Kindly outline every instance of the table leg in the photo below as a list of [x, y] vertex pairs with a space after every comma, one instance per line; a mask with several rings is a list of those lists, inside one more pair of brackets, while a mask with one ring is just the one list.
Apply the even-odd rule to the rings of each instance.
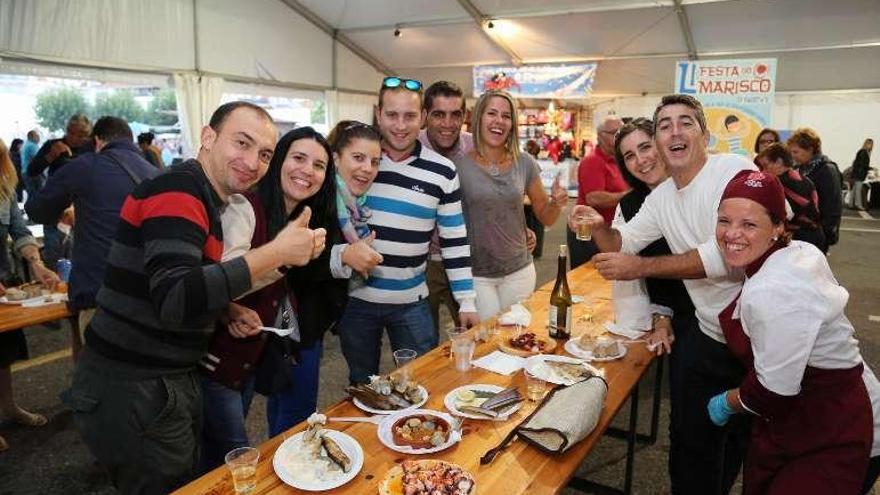
[[657, 441], [659, 425], [659, 418], [662, 395], [663, 372], [664, 362], [669, 358], [665, 355], [655, 360], [656, 364], [656, 370], [654, 387], [653, 392], [653, 398], [651, 424], [650, 432], [647, 440], [649, 444], [654, 445]]
[[625, 463], [625, 473], [623, 489], [615, 488], [575, 476], [569, 480], [568, 487], [572, 488], [579, 491], [592, 493], [600, 495], [630, 495], [632, 490], [632, 484], [635, 450], [636, 443], [639, 439], [639, 435], [636, 431], [638, 412], [638, 391], [639, 385], [637, 382], [630, 396], [630, 413], [628, 429], [625, 436], [627, 443], [627, 451]]
[[[662, 398], [662, 386], [663, 364], [666, 357], [664, 356], [655, 360], [656, 371], [653, 392], [652, 414], [650, 430], [649, 434], [637, 433], [636, 436], [638, 442], [652, 445], [656, 443], [659, 427], [659, 417]], [[606, 435], [621, 439], [627, 439], [630, 433], [627, 429], [611, 427], [606, 430]]]
[[628, 495], [631, 493], [635, 446], [638, 434], [636, 430], [638, 415], [638, 406], [639, 396], [638, 397], [639, 386], [638, 381], [633, 389], [630, 399], [631, 401], [631, 406], [629, 422], [629, 431], [627, 441], [627, 452], [623, 494]]

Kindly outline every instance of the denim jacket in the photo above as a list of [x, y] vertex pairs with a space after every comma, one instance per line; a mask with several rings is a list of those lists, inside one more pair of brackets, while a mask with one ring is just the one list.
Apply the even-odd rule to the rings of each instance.
[[6, 248], [7, 236], [11, 236], [13, 240], [13, 249], [17, 251], [27, 245], [38, 245], [35, 239], [32, 235], [26, 224], [13, 194], [13, 197], [5, 199], [0, 199], [0, 281], [4, 280], [11, 275], [11, 270], [8, 253]]

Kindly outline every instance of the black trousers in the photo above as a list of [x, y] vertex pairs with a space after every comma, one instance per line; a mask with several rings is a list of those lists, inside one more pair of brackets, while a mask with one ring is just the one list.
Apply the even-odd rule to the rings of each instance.
[[123, 365], [103, 366], [107, 361], [85, 347], [75, 369], [72, 387], [61, 395], [63, 403], [73, 410], [74, 424], [91, 452], [106, 469], [113, 484], [120, 493], [136, 495], [164, 495], [194, 479], [197, 473], [202, 414], [202, 395], [197, 371], [142, 379], [122, 376]]
[[569, 252], [570, 268], [573, 269], [591, 260], [593, 256], [600, 251], [593, 241], [581, 241], [576, 239], [576, 234], [570, 229], [566, 227], [567, 233], [567, 240]]
[[671, 446], [669, 457], [669, 467], [673, 495], [726, 495], [735, 482], [746, 455], [750, 433], [751, 414], [735, 414], [724, 428], [714, 425], [709, 418], [707, 405], [710, 398], [724, 391], [739, 387], [746, 371], [724, 344], [717, 342], [700, 331], [695, 315], [676, 315], [675, 322], [676, 339], [670, 361], [670, 395], [672, 406], [670, 429]]

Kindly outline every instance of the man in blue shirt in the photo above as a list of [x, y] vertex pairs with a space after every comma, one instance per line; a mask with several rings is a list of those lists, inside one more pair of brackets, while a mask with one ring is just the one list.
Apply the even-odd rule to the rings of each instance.
[[43, 178], [42, 175], [32, 178], [28, 176], [27, 171], [30, 163], [36, 155], [39, 150], [39, 146], [40, 136], [38, 130], [32, 130], [27, 133], [27, 139], [21, 150], [21, 174], [23, 179], [25, 190], [30, 198], [34, 193], [42, 187]]
[[138, 182], [157, 175], [158, 170], [146, 161], [133, 140], [132, 131], [124, 119], [106, 116], [96, 122], [93, 132], [97, 152], [80, 155], [67, 163], [52, 175], [41, 190], [28, 199], [25, 210], [33, 221], [49, 224], [57, 222], [62, 213], [73, 203], [76, 211], [74, 230], [75, 243], [73, 248], [68, 305], [72, 311], [80, 312], [80, 328], [84, 330], [94, 310], [96, 294], [103, 280], [109, 248], [117, 229], [119, 214], [123, 202]]

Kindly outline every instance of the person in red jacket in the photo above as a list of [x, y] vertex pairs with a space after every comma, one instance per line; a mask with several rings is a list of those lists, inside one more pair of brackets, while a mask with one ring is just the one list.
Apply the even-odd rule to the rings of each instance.
[[[577, 204], [591, 206], [599, 212], [607, 225], [611, 225], [618, 202], [630, 189], [620, 172], [614, 157], [614, 139], [623, 122], [615, 115], [608, 115], [597, 124], [597, 136], [598, 146], [580, 162], [578, 169], [578, 193]], [[568, 229], [567, 237], [570, 253], [571, 267], [574, 268], [588, 261], [599, 251], [594, 242], [577, 240], [574, 232]]]

